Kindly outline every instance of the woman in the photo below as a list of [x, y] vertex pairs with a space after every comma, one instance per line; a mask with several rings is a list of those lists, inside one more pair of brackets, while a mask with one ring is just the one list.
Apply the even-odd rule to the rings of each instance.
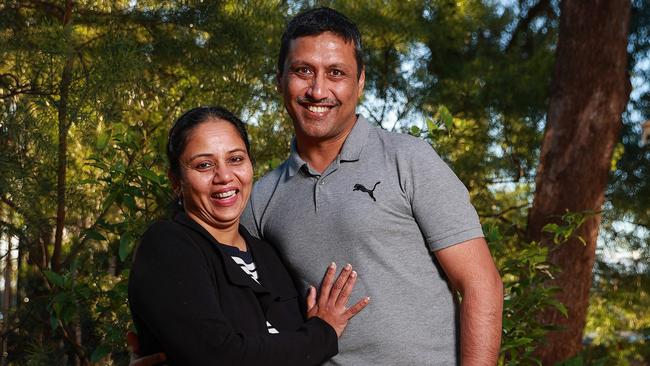
[[357, 275], [348, 264], [334, 282], [335, 264], [328, 266], [317, 300], [315, 288], [310, 288], [307, 300], [307, 321], [301, 314], [297, 293], [289, 275], [271, 245], [252, 237], [239, 223], [240, 217], [247, 204], [252, 187], [253, 173], [249, 152], [249, 143], [243, 123], [228, 111], [217, 107], [201, 107], [189, 111], [179, 118], [169, 132], [167, 151], [170, 166], [169, 177], [182, 209], [172, 220], [156, 222], [147, 230], [136, 253], [129, 280], [129, 298], [132, 315], [138, 331], [142, 355], [166, 352], [168, 364], [181, 365], [224, 364], [305, 365], [321, 363], [337, 353], [337, 341], [350, 318], [363, 309], [370, 299], [365, 298], [348, 309], [346, 305]]

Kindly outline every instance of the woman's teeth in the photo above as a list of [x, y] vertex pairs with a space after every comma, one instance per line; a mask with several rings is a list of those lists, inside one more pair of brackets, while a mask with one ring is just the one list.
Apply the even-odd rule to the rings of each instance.
[[212, 195], [213, 198], [224, 199], [224, 198], [228, 198], [236, 194], [237, 191], [235, 189], [228, 191], [224, 192], [214, 193]]

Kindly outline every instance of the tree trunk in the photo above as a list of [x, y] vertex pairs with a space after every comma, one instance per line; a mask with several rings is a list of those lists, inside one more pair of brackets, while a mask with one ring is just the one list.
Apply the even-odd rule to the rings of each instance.
[[69, 91], [72, 80], [72, 74], [74, 63], [74, 50], [71, 37], [72, 29], [71, 18], [72, 4], [72, 0], [66, 0], [66, 12], [63, 20], [63, 24], [66, 36], [67, 48], [65, 64], [62, 73], [62, 77], [60, 87], [60, 98], [58, 106], [58, 155], [57, 178], [57, 203], [56, 226], [54, 246], [51, 261], [51, 269], [58, 272], [60, 268], [64, 226], [66, 213], [65, 206], [67, 159], [67, 135], [70, 126], [68, 104], [69, 106]]
[[[12, 291], [13, 274], [12, 251], [13, 248], [12, 237], [9, 233], [3, 236], [5, 236], [7, 248], [6, 254], [4, 256], [4, 270], [3, 275], [4, 281], [4, 285], [2, 301], [2, 335], [3, 333], [1, 349], [2, 353], [0, 356], [0, 366], [3, 366], [7, 364], [7, 360], [5, 356], [8, 344], [7, 340], [9, 333], [8, 331], [11, 326], [9, 313], [11, 309], [13, 296]], [[0, 242], [2, 237], [0, 234]]]
[[[541, 230], [546, 224], [560, 221], [559, 217], [567, 212], [599, 211], [604, 201], [604, 191], [610, 170], [613, 149], [618, 140], [621, 123], [621, 116], [629, 99], [630, 85], [627, 73], [627, 37], [629, 28], [630, 0], [597, 0], [587, 1], [568, 0], [561, 3], [560, 31], [547, 121], [536, 179], [536, 192], [528, 220], [528, 235], [530, 239], [549, 243], [550, 237]], [[577, 232], [586, 245], [574, 237], [549, 255], [550, 261], [561, 268], [561, 272], [553, 283], [563, 289], [557, 298], [568, 307], [568, 319], [555, 310], [541, 315], [544, 322], [560, 325], [564, 330], [549, 333], [547, 345], [537, 351], [544, 365], [550, 365], [573, 356], [580, 351], [595, 257], [596, 242], [600, 223], [600, 214], [587, 219]]]

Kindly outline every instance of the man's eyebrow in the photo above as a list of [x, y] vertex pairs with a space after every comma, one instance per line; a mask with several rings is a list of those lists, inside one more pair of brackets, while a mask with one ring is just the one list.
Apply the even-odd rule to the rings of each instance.
[[297, 60], [293, 60], [289, 65], [289, 67], [293, 67], [299, 65], [311, 65], [310, 63], [304, 60], [296, 59]]
[[[339, 62], [328, 65], [327, 66], [328, 69], [340, 69], [344, 70], [352, 68], [354, 66], [344, 63], [340, 63]], [[290, 63], [289, 66], [290, 68], [302, 65], [306, 65], [311, 67], [313, 65], [309, 62], [304, 60], [297, 59]]]
[[333, 64], [328, 66], [328, 68], [333, 69], [347, 69], [351, 67], [350, 65], [342, 63], [335, 63]]

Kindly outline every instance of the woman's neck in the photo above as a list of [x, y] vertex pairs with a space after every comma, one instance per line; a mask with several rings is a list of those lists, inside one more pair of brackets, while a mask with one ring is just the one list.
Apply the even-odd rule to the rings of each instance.
[[247, 251], [246, 243], [239, 231], [239, 220], [226, 227], [217, 227], [210, 225], [194, 215], [190, 213], [187, 214], [213, 236], [219, 243], [237, 248], [241, 251]]

